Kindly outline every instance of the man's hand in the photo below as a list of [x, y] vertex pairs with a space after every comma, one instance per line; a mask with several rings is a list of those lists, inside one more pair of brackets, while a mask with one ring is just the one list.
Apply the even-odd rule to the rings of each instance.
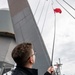
[[52, 67], [53, 66], [49, 67], [47, 71], [51, 74], [54, 72], [54, 68]]

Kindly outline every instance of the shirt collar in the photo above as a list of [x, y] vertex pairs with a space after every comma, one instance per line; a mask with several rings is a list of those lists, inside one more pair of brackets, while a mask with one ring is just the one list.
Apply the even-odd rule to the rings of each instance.
[[23, 71], [31, 74], [32, 75], [38, 75], [38, 69], [30, 68], [19, 66], [16, 67], [20, 69]]

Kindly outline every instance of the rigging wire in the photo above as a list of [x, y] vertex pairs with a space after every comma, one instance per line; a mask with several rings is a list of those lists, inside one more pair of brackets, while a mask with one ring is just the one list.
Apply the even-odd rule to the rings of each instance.
[[34, 13], [35, 16], [36, 13], [38, 8], [41, 1], [42, 0], [39, 0], [38, 4]]
[[50, 4], [50, 0], [49, 1], [47, 8], [45, 15], [44, 21], [43, 24], [41, 31], [41, 35], [42, 34], [44, 27], [45, 23], [48, 10]]
[[75, 18], [65, 7], [64, 7], [56, 0], [56, 2], [68, 13], [74, 20]]
[[64, 0], [63, 0], [66, 4], [70, 6], [74, 11], [75, 9], [75, 8], [68, 3]]
[[39, 24], [40, 19], [43, 12], [45, 6], [46, 0], [45, 0], [43, 5], [41, 13], [38, 20], [37, 24]]

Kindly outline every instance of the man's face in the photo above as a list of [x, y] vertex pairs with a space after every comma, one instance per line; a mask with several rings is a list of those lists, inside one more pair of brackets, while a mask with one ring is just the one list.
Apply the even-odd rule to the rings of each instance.
[[33, 49], [32, 50], [32, 56], [31, 54], [32, 60], [33, 65], [35, 62], [35, 53]]

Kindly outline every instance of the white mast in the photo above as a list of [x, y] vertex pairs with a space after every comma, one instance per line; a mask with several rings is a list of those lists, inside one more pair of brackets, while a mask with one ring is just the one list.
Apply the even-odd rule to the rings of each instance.
[[33, 15], [31, 9], [27, 0], [8, 0], [9, 7], [11, 15], [13, 25], [16, 38], [16, 42], [18, 43], [27, 42], [31, 42], [33, 45], [34, 49], [37, 53], [36, 59], [36, 63], [35, 63], [34, 67], [39, 69], [39, 74], [37, 75], [43, 75], [44, 73], [50, 65], [50, 59], [48, 55], [47, 51], [42, 38], [36, 23]]

